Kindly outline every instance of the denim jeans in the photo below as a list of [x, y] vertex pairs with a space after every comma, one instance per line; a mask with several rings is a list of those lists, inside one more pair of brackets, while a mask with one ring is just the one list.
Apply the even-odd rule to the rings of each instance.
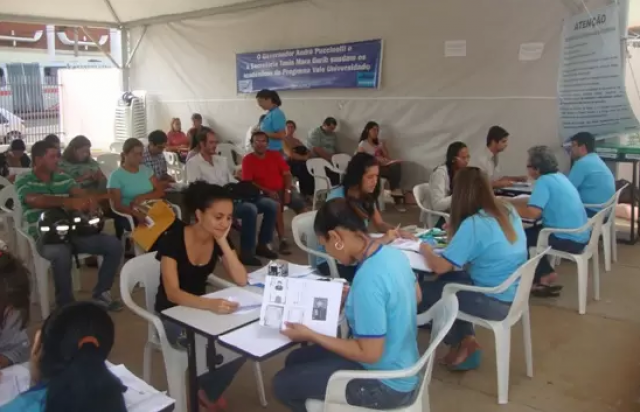
[[[505, 319], [511, 306], [511, 302], [504, 302], [486, 295], [482, 293], [461, 291], [456, 294], [459, 302], [459, 310], [470, 315], [489, 320], [499, 321]], [[438, 276], [434, 281], [424, 281], [420, 283], [422, 294], [422, 300], [418, 309], [418, 313], [424, 312], [440, 300], [444, 287], [450, 283], [473, 285], [473, 282], [468, 274], [464, 271], [455, 271]], [[444, 340], [445, 344], [452, 346], [457, 346], [465, 337], [475, 335], [473, 325], [467, 321], [456, 320], [453, 326], [447, 335]]]
[[38, 253], [44, 258], [50, 262], [54, 280], [56, 305], [61, 306], [74, 300], [71, 274], [74, 261], [73, 253], [82, 254], [98, 255], [104, 257], [98, 271], [98, 279], [93, 291], [93, 296], [96, 297], [110, 290], [122, 259], [123, 253], [121, 242], [116, 237], [104, 234], [97, 234], [72, 240], [72, 244], [53, 244], [45, 245], [39, 240], [37, 244]]
[[237, 204], [234, 209], [234, 217], [242, 220], [241, 241], [241, 251], [247, 253], [254, 254], [256, 246], [256, 240], [257, 220], [258, 214], [263, 214], [262, 222], [258, 236], [258, 244], [263, 245], [267, 245], [272, 241], [279, 205], [275, 200], [265, 197], [261, 197], [255, 203], [245, 202]]
[[[550, 234], [547, 244], [556, 250], [574, 254], [578, 254], [582, 252], [586, 246], [586, 243], [580, 243], [569, 239], [559, 238], [554, 234]], [[541, 278], [554, 272], [553, 268], [549, 262], [548, 257], [544, 256], [539, 262], [535, 270], [534, 283], [539, 283]], [[527, 248], [536, 247], [540, 231], [542, 230], [542, 226], [534, 226], [525, 230], [527, 241]]]
[[[302, 347], [292, 352], [287, 356], [284, 368], [277, 373], [273, 380], [273, 389], [275, 397], [293, 412], [306, 412], [305, 403], [307, 399], [323, 400], [325, 396], [328, 382], [332, 374], [341, 370], [363, 370], [362, 366], [358, 363], [344, 358], [319, 346], [314, 345]], [[346, 399], [350, 405], [363, 407], [371, 409], [392, 409], [407, 405], [414, 401], [416, 390], [404, 393], [396, 391], [378, 380], [371, 380], [357, 379], [349, 382], [346, 389]]]

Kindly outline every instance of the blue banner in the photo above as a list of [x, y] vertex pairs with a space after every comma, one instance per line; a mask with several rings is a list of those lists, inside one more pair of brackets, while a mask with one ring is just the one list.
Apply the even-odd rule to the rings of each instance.
[[263, 89], [280, 90], [295, 90], [325, 88], [356, 88], [373, 89], [379, 87], [382, 58], [382, 40], [372, 40], [360, 42], [284, 50], [236, 54], [237, 93], [252, 93]]

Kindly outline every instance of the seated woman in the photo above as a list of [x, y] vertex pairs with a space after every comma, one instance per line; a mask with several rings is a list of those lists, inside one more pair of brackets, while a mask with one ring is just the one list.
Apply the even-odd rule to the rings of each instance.
[[[386, 234], [379, 240], [383, 243], [389, 243], [398, 237], [407, 238], [414, 238], [411, 234], [385, 222], [377, 208], [377, 201], [379, 189], [379, 166], [374, 156], [364, 153], [358, 153], [350, 161], [345, 172], [342, 185], [332, 190], [327, 197], [327, 201], [336, 198], [346, 198], [359, 212], [361, 218], [366, 226], [372, 222], [376, 230]], [[339, 276], [351, 282], [355, 274], [355, 267], [338, 264]], [[328, 264], [324, 259], [319, 258], [316, 262], [317, 270], [325, 276], [331, 276]]]
[[[437, 167], [430, 176], [429, 186], [430, 196], [430, 205], [433, 210], [448, 213], [451, 207], [451, 202], [454, 177], [459, 170], [467, 166], [470, 158], [467, 146], [462, 142], [456, 141], [448, 146], [446, 154], [446, 159], [445, 164]], [[440, 227], [446, 222], [441, 218], [436, 226]]]
[[365, 126], [361, 134], [360, 140], [357, 151], [366, 153], [375, 157], [380, 165], [380, 176], [388, 180], [392, 196], [396, 204], [396, 208], [400, 211], [405, 211], [403, 206], [404, 196], [400, 185], [402, 177], [402, 171], [400, 161], [391, 159], [387, 148], [383, 141], [380, 141], [378, 137], [379, 133], [379, 126], [376, 122], [370, 121]]
[[186, 162], [186, 156], [189, 150], [190, 143], [189, 138], [181, 129], [181, 122], [179, 118], [173, 118], [170, 125], [170, 129], [167, 133], [167, 145], [165, 149], [166, 150], [177, 153], [179, 155], [179, 159], [183, 162]]
[[55, 411], [76, 412], [127, 412], [122, 382], [110, 372], [105, 362], [114, 344], [114, 324], [108, 313], [99, 306], [89, 302], [75, 302], [58, 309], [45, 320], [41, 330], [36, 334], [31, 356], [31, 377], [33, 386], [10, 403], [0, 408], [1, 412], [51, 412]]
[[[137, 206], [148, 200], [164, 198], [165, 194], [163, 186], [155, 176], [153, 170], [142, 164], [144, 146], [142, 142], [135, 138], [129, 138], [124, 143], [121, 158], [121, 166], [109, 176], [107, 187], [108, 187], [113, 209], [118, 212], [132, 216], [135, 224], [142, 224], [145, 220], [146, 216]], [[117, 238], [121, 238], [124, 231], [131, 231], [128, 220], [118, 215], [114, 220]]]
[[[207, 278], [213, 271], [220, 258], [226, 272], [237, 285], [244, 286], [247, 282], [247, 273], [228, 238], [233, 214], [233, 203], [230, 193], [224, 188], [201, 181], [197, 181], [190, 184], [185, 193], [185, 203], [191, 214], [195, 214], [195, 223], [184, 227], [173, 229], [160, 240], [156, 257], [161, 261], [161, 280], [154, 309], [159, 313], [168, 308], [179, 305], [211, 311], [218, 314], [230, 314], [238, 307], [238, 303], [222, 299], [210, 299], [202, 297], [206, 292]], [[244, 362], [244, 358], [217, 368], [206, 376], [199, 379], [203, 387], [200, 393], [200, 403], [209, 408], [220, 400], [222, 394]], [[172, 322], [164, 321], [165, 330], [170, 343], [185, 349], [185, 332], [180, 326]]]
[[290, 119], [286, 123], [286, 135], [283, 141], [283, 149], [293, 176], [297, 178], [299, 183], [300, 193], [307, 198], [312, 197], [314, 193], [314, 179], [309, 172], [305, 163], [309, 159], [311, 154], [307, 147], [297, 138], [294, 135], [297, 128], [296, 123]]
[[29, 157], [26, 153], [26, 147], [24, 141], [20, 139], [13, 139], [8, 150], [0, 154], [0, 176], [5, 177], [12, 183], [15, 181], [16, 176], [15, 174], [11, 174], [9, 168], [27, 168], [31, 166], [31, 161]]
[[93, 194], [106, 193], [107, 179], [100, 169], [98, 162], [91, 157], [91, 143], [89, 139], [82, 135], [78, 135], [71, 140], [63, 152], [61, 161], [58, 166], [60, 170], [73, 178], [79, 185], [83, 189]]
[[[324, 399], [328, 383], [333, 373], [342, 370], [362, 370], [383, 371], [398, 370], [411, 367], [418, 359], [416, 306], [421, 297], [414, 273], [402, 251], [384, 245], [368, 236], [366, 227], [358, 211], [345, 199], [334, 199], [324, 204], [317, 213], [314, 224], [314, 230], [329, 254], [344, 265], [356, 265], [357, 272], [347, 296], [344, 310], [353, 337], [348, 339], [335, 338], [317, 333], [300, 324], [287, 324], [282, 333], [294, 341], [314, 343], [289, 353], [284, 367], [273, 379], [273, 391], [278, 400], [295, 412], [305, 411], [305, 399]], [[349, 382], [346, 388], [346, 400], [351, 405], [376, 409], [396, 409], [412, 403], [418, 390], [419, 376], [406, 378], [377, 380], [356, 379]]]
[[[486, 287], [494, 287], [500, 285], [516, 271], [527, 259], [526, 238], [521, 220], [513, 207], [495, 198], [488, 177], [478, 168], [463, 168], [456, 174], [452, 198], [451, 219], [448, 229], [450, 242], [441, 254], [436, 254], [428, 243], [422, 243], [421, 251], [428, 265], [437, 276], [436, 281], [426, 281], [421, 284], [423, 299], [418, 312], [425, 312], [441, 298], [444, 287], [451, 282]], [[472, 324], [457, 319], [444, 341], [450, 346], [450, 350], [444, 362], [453, 370], [467, 370], [479, 367], [481, 351], [475, 338]], [[506, 317], [519, 285], [515, 282], [504, 292], [497, 294], [488, 294], [473, 292], [457, 292], [460, 311], [489, 320], [501, 320]], [[459, 271], [467, 266], [467, 272]]]
[[[522, 217], [534, 220], [542, 219], [542, 224], [526, 229], [528, 247], [536, 247], [541, 228], [577, 229], [585, 225], [589, 221], [586, 212], [578, 191], [566, 176], [559, 172], [557, 161], [552, 151], [547, 146], [534, 146], [528, 150], [527, 169], [530, 177], [535, 180], [532, 193], [528, 201], [524, 202], [520, 199], [514, 199], [513, 202]], [[557, 279], [557, 275], [546, 257], [542, 257], [536, 269], [532, 295], [540, 297], [554, 297], [559, 295], [562, 286], [554, 284]], [[582, 252], [590, 239], [591, 229], [582, 232], [574, 233], [554, 233], [549, 236], [548, 243], [552, 248], [561, 251], [578, 254]]]

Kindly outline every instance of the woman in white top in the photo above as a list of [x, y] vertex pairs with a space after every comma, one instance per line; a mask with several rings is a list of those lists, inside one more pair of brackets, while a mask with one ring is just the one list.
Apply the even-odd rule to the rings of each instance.
[[391, 159], [388, 150], [383, 142], [379, 140], [379, 125], [375, 122], [369, 121], [365, 126], [361, 134], [360, 140], [357, 151], [366, 153], [375, 157], [380, 167], [380, 176], [388, 180], [392, 196], [399, 211], [404, 211], [404, 208], [402, 207], [403, 195], [400, 184], [402, 176], [401, 165], [399, 161]]
[[429, 187], [431, 208], [436, 211], [447, 212], [451, 209], [451, 203], [453, 187], [453, 180], [456, 172], [468, 165], [470, 158], [469, 151], [465, 143], [457, 141], [448, 146], [445, 164], [438, 166], [430, 176]]

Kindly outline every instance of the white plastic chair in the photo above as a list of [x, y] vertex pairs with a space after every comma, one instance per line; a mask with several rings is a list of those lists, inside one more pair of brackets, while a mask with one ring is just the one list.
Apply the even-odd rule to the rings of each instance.
[[395, 371], [340, 371], [333, 373], [328, 383], [324, 401], [308, 399], [306, 403], [307, 412], [345, 412], [374, 411], [366, 408], [348, 405], [345, 395], [347, 384], [354, 379], [391, 379], [412, 377], [418, 375], [420, 379], [418, 393], [413, 404], [403, 407], [391, 409], [395, 412], [430, 412], [430, 399], [427, 386], [430, 382], [435, 356], [435, 351], [451, 328], [458, 313], [458, 301], [455, 295], [445, 296], [427, 311], [423, 316], [424, 320], [432, 323], [430, 344], [422, 356], [415, 365], [407, 369]]
[[100, 169], [104, 175], [108, 178], [112, 172], [119, 168], [120, 164], [121, 158], [120, 154], [112, 153], [105, 153], [97, 156], [96, 161], [98, 162]]
[[604, 248], [605, 271], [610, 271], [612, 262], [617, 262], [617, 228], [615, 222], [615, 210], [618, 204], [621, 193], [629, 184], [625, 184], [605, 204], [584, 204], [585, 208], [591, 208], [602, 209], [612, 204], [613, 208], [609, 214], [604, 217], [602, 228], [603, 250]]
[[[454, 283], [446, 285], [443, 291], [443, 296], [454, 294], [461, 291], [484, 293], [500, 293], [519, 280], [517, 291], [508, 314], [503, 321], [492, 321], [469, 315], [463, 312], [458, 313], [458, 319], [492, 330], [494, 334], [496, 343], [495, 347], [497, 368], [498, 404], [508, 404], [510, 358], [511, 338], [511, 328], [521, 319], [524, 335], [523, 340], [525, 352], [526, 372], [528, 377], [533, 377], [533, 363], [530, 314], [529, 307], [529, 297], [533, 282], [536, 268], [541, 258], [547, 254], [551, 248], [547, 248], [537, 255], [530, 259], [500, 285], [492, 288], [467, 285]], [[425, 324], [420, 314], [418, 324]]]
[[[245, 156], [246, 152], [237, 146], [233, 144], [229, 143], [218, 143], [216, 151], [216, 155], [222, 156], [226, 158], [229, 169], [232, 174], [235, 175], [236, 171], [241, 168], [241, 159]], [[240, 164], [236, 165], [234, 153], [239, 157]]]
[[167, 163], [167, 173], [174, 178], [175, 181], [179, 183], [185, 182], [185, 165], [181, 162], [178, 153], [168, 151], [164, 150], [163, 154]]
[[109, 151], [112, 153], [118, 154], [119, 155], [123, 150], [123, 146], [124, 142], [118, 141], [114, 141], [109, 147]]
[[349, 155], [344, 153], [341, 153], [333, 155], [331, 159], [334, 167], [336, 169], [343, 175], [345, 174], [347, 167], [347, 166], [350, 161], [352, 157]]
[[0, 191], [0, 221], [3, 225], [8, 238], [9, 246], [12, 249], [18, 249], [17, 244], [17, 238], [14, 231], [14, 211], [5, 206], [10, 199], [14, 199], [14, 205], [17, 198], [13, 184], [4, 184], [0, 179], [0, 185], [5, 186]]
[[421, 211], [420, 216], [420, 221], [425, 224], [425, 228], [433, 228], [441, 216], [448, 223], [450, 215], [444, 212], [432, 210], [431, 207], [431, 203], [429, 183], [422, 183], [413, 187], [413, 194], [417, 204]]
[[306, 166], [310, 175], [314, 177], [314, 192], [312, 209], [316, 209], [317, 200], [319, 195], [326, 195], [333, 187], [326, 173], [326, 168], [336, 173], [340, 174], [340, 171], [324, 159], [320, 158], [313, 158], [306, 161]]
[[577, 265], [578, 273], [578, 286], [579, 314], [586, 314], [588, 282], [588, 261], [592, 258], [593, 272], [594, 300], [600, 300], [599, 254], [598, 245], [598, 241], [601, 234], [604, 217], [610, 214], [615, 205], [611, 204], [597, 213], [594, 217], [590, 218], [586, 224], [579, 228], [573, 229], [543, 228], [540, 232], [535, 252], [539, 253], [544, 250], [549, 246], [548, 241], [550, 235], [557, 233], [581, 233], [591, 228], [591, 235], [588, 243], [581, 254], [573, 254], [552, 249], [548, 253], [549, 256], [575, 261]]
[[302, 250], [307, 253], [309, 265], [313, 267], [317, 267], [317, 258], [321, 258], [326, 260], [328, 264], [330, 272], [332, 278], [340, 278], [335, 259], [334, 259], [327, 254], [318, 250], [320, 246], [316, 235], [313, 228], [313, 225], [317, 211], [311, 211], [300, 214], [294, 217], [292, 221], [292, 231], [295, 244]]
[[386, 208], [385, 188], [389, 185], [388, 181], [386, 178], [380, 177], [380, 191], [378, 199], [378, 208], [380, 212], [384, 211]]

